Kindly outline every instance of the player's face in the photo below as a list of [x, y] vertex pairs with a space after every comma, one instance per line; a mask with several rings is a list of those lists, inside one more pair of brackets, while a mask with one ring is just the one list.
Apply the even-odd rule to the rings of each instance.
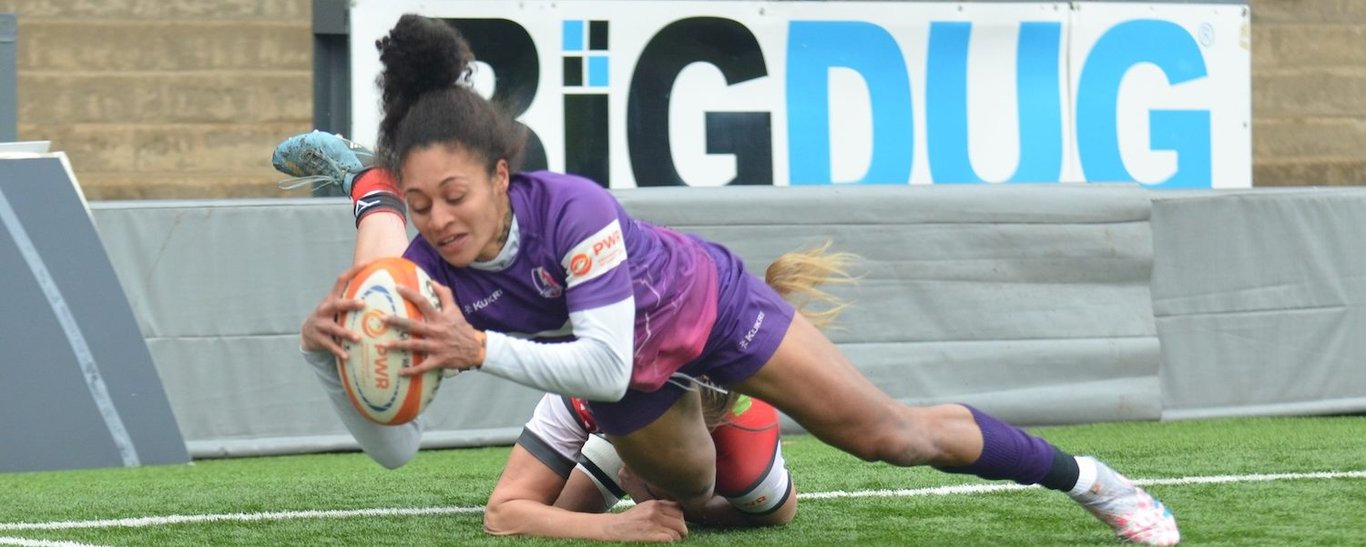
[[509, 210], [507, 192], [509, 175], [506, 161], [500, 160], [492, 173], [487, 170], [483, 158], [467, 152], [464, 148], [435, 145], [411, 151], [403, 161], [402, 189], [408, 206], [409, 217], [420, 234], [447, 262], [457, 267], [465, 267], [475, 261], [491, 260], [497, 256], [504, 242], [505, 219]]

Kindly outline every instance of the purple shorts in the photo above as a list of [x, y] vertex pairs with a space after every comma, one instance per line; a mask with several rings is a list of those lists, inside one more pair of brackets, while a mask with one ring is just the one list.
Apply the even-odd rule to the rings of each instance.
[[[749, 273], [740, 259], [720, 245], [702, 241], [718, 271], [718, 300], [715, 323], [701, 355], [680, 367], [679, 372], [695, 378], [705, 375], [715, 384], [725, 386], [747, 379], [759, 370], [771, 357], [784, 337], [795, 312], [793, 306], [781, 297], [760, 278]], [[590, 407], [601, 431], [613, 435], [629, 434], [654, 421], [683, 396], [685, 390], [671, 383], [665, 383], [660, 389], [649, 392], [628, 390], [624, 398], [616, 402], [589, 402]]]

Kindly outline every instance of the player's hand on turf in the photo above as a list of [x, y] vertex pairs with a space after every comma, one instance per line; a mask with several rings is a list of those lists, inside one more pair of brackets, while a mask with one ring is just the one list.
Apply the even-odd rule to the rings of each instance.
[[343, 312], [361, 310], [365, 304], [359, 300], [349, 300], [342, 297], [348, 282], [364, 265], [355, 265], [340, 275], [330, 292], [308, 317], [301, 328], [301, 349], [311, 352], [328, 351], [343, 360], [348, 357], [338, 340], [348, 339], [354, 342], [359, 340], [359, 336], [348, 330], [338, 323], [337, 318]]
[[681, 540], [687, 537], [688, 531], [681, 506], [674, 501], [645, 500], [619, 514], [607, 524], [607, 539], [617, 541], [644, 542], [669, 542]]
[[392, 316], [386, 318], [387, 324], [412, 335], [409, 339], [385, 344], [385, 348], [406, 350], [425, 356], [419, 365], [402, 369], [400, 373], [408, 377], [439, 368], [465, 370], [479, 366], [483, 362], [485, 334], [468, 323], [454, 300], [451, 290], [439, 283], [431, 282], [442, 306], [438, 309], [426, 298], [408, 287], [398, 286], [399, 294], [417, 305], [423, 317], [422, 321]]

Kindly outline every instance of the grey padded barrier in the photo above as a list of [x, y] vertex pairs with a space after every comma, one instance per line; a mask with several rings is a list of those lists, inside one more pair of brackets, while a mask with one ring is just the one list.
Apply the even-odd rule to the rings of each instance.
[[1162, 388], [1166, 419], [1263, 415], [1359, 413], [1366, 409], [1366, 256], [1366, 188], [1313, 188], [1301, 189], [1159, 194], [1154, 200], [1154, 245], [1158, 259], [1152, 282], [1155, 315], [1163, 345]]
[[[780, 253], [831, 240], [835, 248], [863, 255], [860, 284], [831, 290], [853, 303], [831, 335], [867, 375], [895, 397], [910, 402], [966, 401], [1022, 425], [1159, 418], [1158, 345], [1148, 286], [1152, 266], [1149, 194], [1136, 187], [1043, 185], [984, 187], [770, 187], [637, 189], [616, 191], [625, 206], [640, 218], [707, 236], [730, 246], [757, 272]], [[191, 453], [198, 458], [355, 448], [297, 353], [297, 327], [349, 261], [353, 235], [348, 203], [340, 198], [211, 202], [114, 202], [94, 204], [96, 220], [160, 373]], [[476, 373], [445, 382], [431, 410], [425, 446], [440, 447], [512, 442], [539, 395], [509, 382]]]
[[[972, 186], [654, 188], [615, 191], [627, 209], [643, 219], [710, 237], [731, 247], [757, 274], [780, 253], [832, 240], [835, 249], [861, 254], [860, 284], [830, 289], [853, 304], [830, 335], [870, 379], [898, 399], [914, 403], [968, 401], [1019, 425], [1273, 414], [1366, 412], [1366, 344], [1363, 340], [1366, 263], [1361, 254], [1366, 216], [1366, 188], [1167, 192], [1115, 185], [996, 185]], [[191, 453], [198, 458], [355, 448], [297, 354], [297, 326], [349, 262], [354, 231], [345, 199], [322, 199], [213, 202], [94, 203], [95, 219], [160, 373]], [[447, 381], [428, 415], [431, 425], [423, 446], [442, 447], [512, 442], [539, 394], [476, 372]]]
[[[355, 231], [346, 199], [321, 198], [293, 200], [110, 202], [94, 206], [96, 219], [162, 377], [191, 453], [196, 457], [260, 455], [356, 447], [329, 407], [314, 377], [299, 357], [297, 329], [305, 316], [323, 298], [336, 276], [349, 265]], [[539, 394], [489, 376], [470, 374], [445, 384], [427, 416], [430, 426], [426, 441], [431, 446], [475, 445], [512, 440]]]

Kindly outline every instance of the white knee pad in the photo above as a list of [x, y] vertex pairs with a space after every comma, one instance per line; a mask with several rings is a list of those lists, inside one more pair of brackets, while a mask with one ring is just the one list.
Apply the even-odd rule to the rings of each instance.
[[618, 480], [619, 474], [623, 464], [619, 456], [610, 442], [598, 435], [589, 435], [582, 449], [576, 469], [582, 471], [595, 483], [604, 499], [605, 506], [610, 508], [618, 503], [625, 494]]

